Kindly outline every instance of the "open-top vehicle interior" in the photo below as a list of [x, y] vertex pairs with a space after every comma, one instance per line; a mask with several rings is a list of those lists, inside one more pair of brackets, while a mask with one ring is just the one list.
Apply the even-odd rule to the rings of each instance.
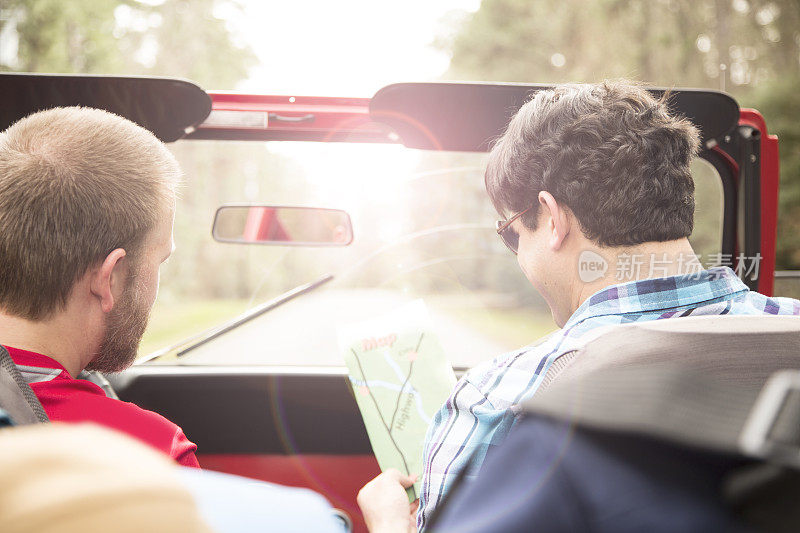
[[[324, 250], [326, 259], [350, 251], [346, 259], [331, 261], [326, 273], [266, 299], [253, 294], [248, 310], [203, 332], [143, 356], [133, 368], [108, 378], [119, 397], [174, 420], [197, 445], [199, 462], [205, 468], [316, 490], [353, 519], [357, 532], [365, 529], [354, 498], [361, 487], [379, 472], [336, 342], [336, 325], [385, 312], [407, 300], [426, 296], [416, 278], [443, 267], [461, 275], [476, 255], [497, 257], [495, 279], [503, 280], [516, 266], [512, 258], [482, 246], [481, 239], [494, 231], [489, 220], [470, 223], [437, 204], [425, 216], [414, 219], [410, 229], [383, 242], [359, 239], [365, 232], [358, 217], [321, 196], [311, 205], [285, 205], [270, 200], [270, 191], [262, 191], [253, 198], [241, 197], [208, 213], [209, 225], [202, 230], [221, 247], [267, 244]], [[462, 83], [399, 83], [382, 88], [371, 98], [280, 96], [207, 92], [190, 82], [172, 79], [83, 76], [0, 74], [0, 87], [6, 96], [0, 111], [0, 129], [39, 109], [78, 104], [110, 110], [147, 128], [165, 142], [182, 146], [201, 143], [313, 145], [308, 157], [323, 156], [328, 148], [376, 145], [433, 158], [414, 168], [423, 180], [446, 172], [449, 188], [464, 180], [480, 180], [483, 158], [521, 104], [546, 85]], [[703, 137], [696, 179], [712, 218], [692, 240], [711, 262], [733, 267], [749, 288], [771, 296], [774, 282], [778, 186], [777, 142], [757, 110], [743, 109], [725, 92], [674, 88], [668, 95], [671, 108], [697, 125]], [[441, 337], [457, 373], [499, 353], [485, 353], [496, 346], [470, 342], [463, 329], [442, 320]], [[376, 265], [399, 264], [395, 272], [366, 285], [385, 292], [342, 292], [367, 277], [366, 268]], [[427, 249], [441, 247], [441, 254], [418, 257], [412, 264], [400, 264], [404, 251], [426, 242]], [[449, 248], [427, 240], [441, 238], [477, 243], [474, 251]], [[314, 314], [299, 303], [313, 300]], [[758, 258], [757, 269], [746, 263], [745, 258]], [[463, 281], [462, 292], [469, 292], [469, 281]], [[345, 163], [351, 155], [331, 159]], [[526, 343], [538, 340], [532, 331]], [[333, 183], [340, 174], [330, 172]]]

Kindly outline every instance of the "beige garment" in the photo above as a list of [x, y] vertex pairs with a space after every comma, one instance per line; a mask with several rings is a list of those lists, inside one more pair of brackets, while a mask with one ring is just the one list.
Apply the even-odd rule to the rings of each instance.
[[177, 466], [166, 457], [126, 436], [91, 424], [69, 425], [56, 423], [0, 429], [0, 531], [7, 533], [70, 533], [117, 532], [121, 533], [160, 532], [211, 532], [210, 528], [201, 519], [192, 497], [179, 482], [175, 473]]

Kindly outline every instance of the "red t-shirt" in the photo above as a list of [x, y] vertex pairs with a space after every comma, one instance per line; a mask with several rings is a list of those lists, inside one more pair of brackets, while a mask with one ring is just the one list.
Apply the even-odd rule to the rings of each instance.
[[40, 354], [10, 347], [5, 347], [38, 398], [51, 421], [72, 422], [93, 422], [128, 434], [165, 453], [183, 466], [200, 467], [195, 455], [197, 446], [186, 438], [181, 428], [160, 415], [139, 407], [134, 404], [107, 397], [101, 387], [85, 379], [73, 379], [63, 366], [51, 358]]

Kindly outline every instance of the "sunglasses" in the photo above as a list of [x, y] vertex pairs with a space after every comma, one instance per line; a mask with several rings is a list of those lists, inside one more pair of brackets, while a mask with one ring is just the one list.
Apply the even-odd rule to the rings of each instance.
[[519, 234], [510, 226], [515, 220], [523, 215], [534, 207], [532, 206], [514, 215], [509, 219], [505, 221], [499, 219], [496, 223], [496, 231], [505, 245], [516, 255], [518, 251], [519, 241]]

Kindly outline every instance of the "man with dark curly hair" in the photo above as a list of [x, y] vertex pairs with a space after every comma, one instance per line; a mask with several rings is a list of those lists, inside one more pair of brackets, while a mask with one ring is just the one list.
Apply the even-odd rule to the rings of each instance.
[[[656, 99], [648, 90], [629, 82], [607, 82], [599, 84], [567, 85], [537, 92], [519, 111], [492, 150], [485, 175], [487, 194], [504, 220], [498, 222], [498, 233], [517, 258], [519, 266], [532, 285], [544, 296], [560, 329], [539, 342], [499, 357], [471, 370], [460, 380], [428, 430], [425, 444], [423, 481], [416, 523], [423, 530], [460, 472], [474, 478], [489, 449], [502, 442], [516, 421], [514, 406], [531, 397], [540, 386], [546, 371], [560, 356], [583, 345], [604, 326], [684, 316], [736, 314], [800, 314], [800, 302], [786, 298], [770, 298], [750, 291], [729, 267], [703, 269], [687, 238], [692, 232], [695, 205], [691, 163], [699, 148], [699, 131], [687, 120], [669, 113], [667, 98]], [[401, 495], [401, 484], [410, 482], [391, 472], [380, 476], [363, 488], [359, 500], [368, 522], [383, 528], [393, 514], [388, 511], [391, 494]], [[398, 531], [408, 525], [408, 515], [404, 524], [397, 520]]]

